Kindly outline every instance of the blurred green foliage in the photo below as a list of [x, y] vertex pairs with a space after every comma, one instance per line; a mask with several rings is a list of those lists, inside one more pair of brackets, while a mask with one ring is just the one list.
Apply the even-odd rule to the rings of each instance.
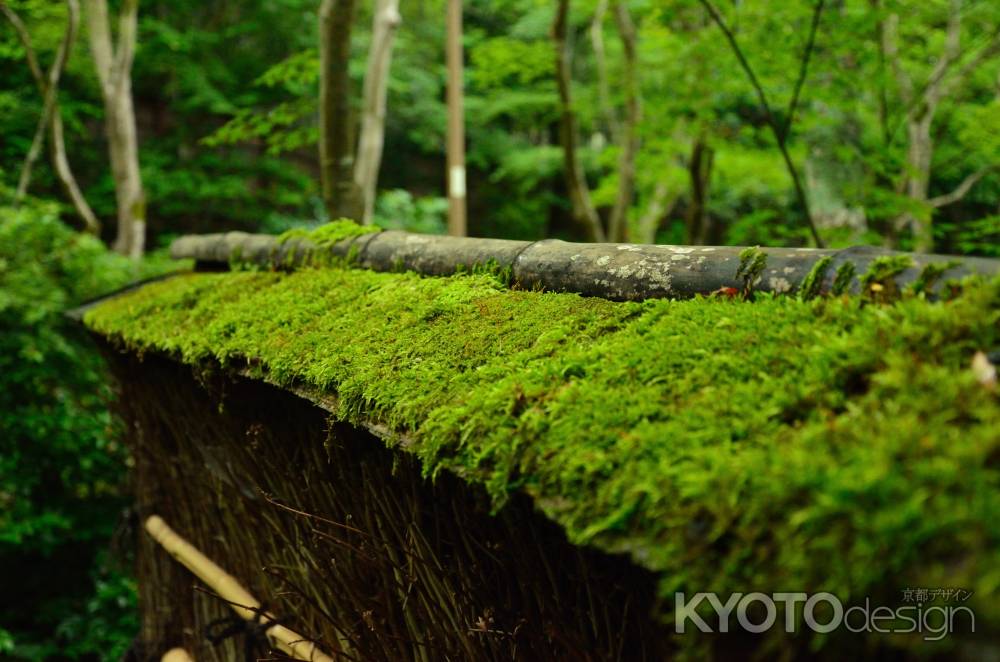
[[384, 192], [379, 196], [375, 211], [375, 223], [381, 228], [433, 234], [443, 234], [446, 229], [446, 218], [448, 207], [448, 199], [438, 197], [428, 197], [416, 198], [403, 188]]
[[[316, 178], [317, 5], [314, 0], [183, 2], [143, 2], [133, 77], [151, 233], [158, 235], [238, 229], [274, 232], [323, 220]], [[927, 81], [944, 47], [949, 3], [908, 0], [828, 2], [788, 143], [806, 181], [815, 215], [831, 244], [878, 243], [899, 214], [934, 215], [938, 251], [991, 254], [1000, 240], [994, 225], [978, 221], [996, 215], [1000, 170], [989, 173], [958, 203], [936, 210], [899, 192], [906, 166], [908, 106], [880, 47], [879, 28], [891, 13], [900, 16], [900, 65], [918, 87]], [[638, 75], [643, 105], [636, 199], [630, 212], [632, 226], [650, 209], [657, 186], [667, 184], [666, 207], [656, 220], [659, 241], [682, 241], [692, 194], [687, 165], [699, 139], [715, 154], [706, 199], [714, 243], [805, 244], [789, 179], [754, 93], [724, 40], [697, 0], [629, 0], [627, 6], [638, 28]], [[513, 238], [578, 237], [568, 215], [557, 129], [558, 108], [550, 31], [554, 4], [537, 0], [478, 0], [464, 3], [470, 224], [473, 234]], [[399, 191], [408, 191], [415, 201], [444, 194], [444, 0], [404, 4], [389, 77], [381, 225], [435, 229], [435, 223], [414, 220]], [[612, 11], [595, 23], [596, 0], [572, 3], [573, 89], [583, 164], [601, 214], [609, 213], [618, 183], [618, 133], [623, 113], [623, 50]], [[993, 56], [954, 80], [933, 121], [930, 197], [951, 192], [972, 172], [996, 162], [999, 57]], [[719, 4], [782, 121], [786, 117], [814, 4], [755, 0]], [[102, 108], [83, 30], [60, 90], [71, 160], [95, 210], [107, 220], [114, 216], [114, 196], [102, 138]], [[0, 169], [11, 182], [27, 149], [41, 103], [12, 30], [0, 29], [0, 64], [8, 74], [0, 85]], [[61, 36], [65, 8], [47, 0], [10, 0], [28, 24], [43, 64], [49, 62]], [[963, 5], [959, 70], [989, 43], [1000, 21], [996, 3], [977, 1]], [[371, 35], [371, 5], [360, 3], [355, 21], [350, 70], [357, 109]], [[60, 196], [48, 164], [42, 163], [37, 177], [36, 194]], [[596, 29], [603, 35], [609, 98], [601, 100]], [[388, 209], [403, 216], [387, 223]]]
[[135, 589], [120, 563], [106, 552], [128, 502], [122, 490], [127, 458], [108, 407], [111, 394], [102, 363], [90, 339], [63, 313], [81, 302], [172, 266], [159, 254], [139, 264], [112, 253], [96, 238], [77, 233], [58, 220], [58, 204], [31, 201], [18, 208], [0, 207], [0, 557], [0, 584], [5, 590], [0, 606], [0, 650], [12, 659], [118, 659], [136, 631]]

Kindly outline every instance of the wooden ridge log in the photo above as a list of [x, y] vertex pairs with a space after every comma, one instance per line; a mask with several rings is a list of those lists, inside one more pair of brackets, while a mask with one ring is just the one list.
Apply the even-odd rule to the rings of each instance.
[[200, 269], [220, 269], [237, 262], [268, 268], [292, 268], [333, 258], [350, 259], [354, 265], [378, 271], [412, 271], [426, 275], [447, 275], [485, 265], [507, 273], [512, 282], [522, 287], [583, 294], [615, 300], [641, 300], [649, 298], [686, 298], [713, 293], [723, 288], [752, 289], [765, 292], [795, 293], [805, 286], [811, 294], [860, 292], [862, 277], [881, 265], [882, 279], [889, 279], [900, 288], [920, 282], [929, 291], [940, 283], [974, 274], [990, 276], [1000, 273], [1000, 259], [897, 252], [866, 246], [842, 249], [762, 248], [595, 243], [573, 243], [550, 239], [535, 242], [425, 235], [392, 230], [362, 235], [331, 244], [315, 244], [307, 238], [295, 237], [282, 241], [276, 236], [237, 232], [182, 236], [171, 245], [171, 256], [178, 259], [194, 259]]

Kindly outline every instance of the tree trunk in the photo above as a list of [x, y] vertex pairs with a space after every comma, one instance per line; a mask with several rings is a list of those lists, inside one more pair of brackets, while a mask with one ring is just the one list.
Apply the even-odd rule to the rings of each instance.
[[[48, 123], [50, 131], [49, 147], [53, 167], [76, 211], [83, 221], [85, 231], [98, 235], [100, 231], [100, 224], [80, 190], [73, 174], [66, 155], [63, 128], [56, 89], [51, 95], [52, 101]], [[79, 25], [79, 0], [67, 0], [67, 29], [63, 44], [47, 80], [39, 66], [29, 33], [18, 15], [3, 2], [0, 2], [0, 10], [12, 25], [25, 52], [29, 70], [46, 105], [50, 97], [50, 80], [54, 78], [58, 81], [59, 76], [54, 74], [54, 68], [63, 69]], [[30, 179], [30, 168], [26, 160], [27, 177], [23, 169], [21, 179], [26, 182], [22, 188], [26, 192]]]
[[363, 200], [362, 222], [369, 225], [372, 221], [378, 178], [384, 142], [387, 90], [393, 46], [396, 32], [401, 20], [399, 12], [399, 0], [377, 0], [373, 21], [372, 41], [369, 54], [363, 92], [361, 129], [354, 172], [356, 185], [360, 188]]
[[907, 132], [908, 140], [905, 179], [905, 193], [912, 203], [920, 208], [917, 212], [907, 211], [897, 221], [897, 232], [904, 226], [909, 226], [913, 235], [915, 249], [922, 252], [930, 252], [934, 245], [932, 221], [932, 212], [927, 206], [931, 166], [933, 154], [933, 142], [930, 132], [932, 116], [926, 116], [907, 121]]
[[146, 215], [145, 196], [142, 185], [138, 153], [138, 142], [131, 86], [131, 69], [136, 45], [138, 0], [125, 0], [120, 8], [117, 44], [112, 43], [107, 0], [85, 0], [86, 6], [91, 50], [101, 88], [105, 109], [105, 120], [113, 178], [115, 186], [118, 224], [114, 248], [118, 252], [133, 258], [141, 258], [145, 247]]
[[664, 181], [658, 181], [644, 212], [640, 217], [637, 226], [638, 235], [635, 240], [639, 243], [656, 244], [656, 234], [664, 217], [674, 208], [678, 198], [676, 192], [672, 192], [669, 186]]
[[57, 105], [58, 88], [61, 76], [65, 68], [77, 30], [79, 15], [78, 6], [72, 2], [67, 3], [68, 13], [66, 30], [49, 71], [47, 78], [41, 86], [43, 98], [43, 109], [31, 145], [23, 163], [15, 196], [15, 202], [20, 202], [26, 195], [31, 180], [33, 168], [41, 153], [47, 129], [51, 122]]
[[967, 75], [1000, 44], [1000, 32], [986, 46], [973, 55], [957, 73], [951, 73], [963, 54], [961, 47], [961, 25], [963, 0], [951, 0], [943, 49], [919, 94], [915, 93], [915, 87], [900, 58], [898, 47], [899, 15], [890, 13], [882, 22], [882, 53], [892, 68], [905, 109], [908, 141], [905, 168], [900, 181], [900, 187], [917, 211], [907, 210], [896, 219], [893, 230], [897, 233], [907, 226], [911, 229], [916, 250], [926, 252], [933, 250], [933, 204], [928, 201], [928, 194], [934, 146], [931, 130], [935, 115], [941, 101]]
[[611, 142], [617, 142], [619, 135], [619, 123], [611, 106], [607, 66], [607, 60], [603, 32], [604, 21], [607, 13], [609, 0], [598, 0], [590, 28], [590, 36], [592, 48], [594, 52], [597, 77], [598, 96], [601, 114], [607, 136]]
[[699, 0], [723, 34], [756, 93], [768, 124], [771, 129], [791, 180], [804, 222], [817, 246], [822, 248], [824, 244], [813, 218], [808, 196], [796, 166], [790, 155], [787, 144], [793, 120], [803, 86], [805, 82], [815, 42], [815, 37], [826, 0], [817, 0], [814, 11], [806, 48], [801, 59], [798, 77], [795, 84], [793, 94], [786, 112], [786, 122], [779, 123], [765, 90], [738, 43], [734, 31], [727, 24], [711, 0]]
[[141, 179], [135, 118], [131, 89], [130, 77], [125, 77], [116, 90], [107, 114], [107, 128], [112, 158], [112, 169], [116, 185], [116, 195], [119, 235], [115, 243], [116, 250], [133, 258], [142, 257], [145, 245], [145, 199]]
[[641, 120], [641, 102], [637, 74], [637, 33], [624, 0], [619, 0], [615, 6], [615, 14], [624, 53], [624, 64], [623, 81], [625, 92], [625, 117], [621, 138], [619, 168], [619, 181], [617, 195], [609, 220], [609, 240], [617, 242], [626, 242], [628, 233], [627, 218], [634, 196], [636, 172], [635, 167], [636, 156], [639, 148], [638, 126]]
[[707, 144], [704, 133], [700, 133], [693, 146], [688, 168], [691, 190], [691, 199], [687, 210], [685, 222], [685, 243], [692, 245], [702, 245], [708, 243], [710, 232], [706, 209], [712, 169], [714, 158], [714, 149]]
[[447, 127], [446, 146], [448, 209], [448, 233], [453, 236], [466, 236], [468, 232], [466, 194], [464, 101], [463, 51], [462, 34], [462, 0], [447, 0], [447, 24], [446, 57], [447, 79]]
[[323, 0], [319, 9], [320, 40], [319, 148], [322, 193], [328, 215], [331, 220], [344, 217], [354, 219], [362, 219], [363, 207], [361, 192], [354, 179], [353, 166], [353, 150], [350, 111], [350, 84], [349, 71], [350, 41], [355, 9], [355, 0]]
[[560, 120], [559, 129], [564, 158], [564, 173], [574, 221], [588, 241], [604, 241], [605, 235], [600, 219], [592, 203], [584, 173], [578, 159], [576, 139], [577, 130], [575, 113], [572, 105], [570, 52], [567, 40], [569, 5], [569, 0], [559, 0], [552, 28], [552, 34], [556, 55], [556, 77], [560, 100]]
[[58, 104], [55, 109], [50, 128], [50, 157], [59, 180], [77, 213], [83, 221], [85, 231], [96, 236], [100, 236], [101, 224], [89, 205], [78, 185], [70, 165], [66, 151], [63, 125]]

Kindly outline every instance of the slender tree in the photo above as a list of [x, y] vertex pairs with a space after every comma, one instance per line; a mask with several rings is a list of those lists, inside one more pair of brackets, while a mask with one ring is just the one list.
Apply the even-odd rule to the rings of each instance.
[[24, 50], [29, 69], [43, 99], [43, 113], [39, 121], [31, 146], [23, 164], [15, 197], [16, 202], [22, 200], [26, 194], [32, 177], [33, 166], [39, 155], [46, 130], [49, 131], [49, 152], [56, 175], [84, 225], [86, 231], [96, 235], [100, 233], [100, 223], [81, 192], [71, 169], [66, 153], [63, 126], [58, 99], [58, 86], [76, 36], [79, 24], [79, 0], [67, 0], [67, 27], [62, 41], [47, 76], [43, 74], [28, 31], [19, 16], [4, 2], [0, 2], [0, 11], [13, 27]]
[[703, 128], [696, 136], [688, 163], [691, 198], [686, 211], [685, 226], [685, 242], [692, 245], [705, 244], [710, 241], [711, 231], [709, 219], [707, 212], [709, 188], [714, 160], [714, 150], [708, 140], [706, 132]]
[[625, 114], [620, 137], [620, 155], [618, 171], [619, 181], [616, 199], [610, 214], [608, 226], [609, 240], [616, 242], [623, 242], [627, 240], [627, 218], [635, 193], [636, 168], [635, 163], [639, 148], [638, 128], [641, 120], [641, 102], [638, 79], [637, 32], [625, 2], [620, 0], [615, 5], [615, 17], [624, 53], [623, 83], [625, 94]]
[[663, 220], [674, 208], [680, 196], [679, 191], [674, 189], [665, 181], [661, 179], [656, 183], [643, 212], [638, 218], [636, 226], [636, 236], [633, 241], [650, 244], [655, 242], [657, 232]]
[[570, 0], [559, 0], [557, 6], [552, 28], [552, 34], [556, 55], [556, 78], [560, 102], [559, 136], [563, 151], [565, 180], [571, 205], [571, 213], [575, 222], [589, 241], [605, 241], [605, 236], [603, 226], [591, 199], [589, 189], [582, 166], [579, 161], [577, 139], [577, 122], [572, 99], [571, 52], [567, 37]]
[[638, 81], [637, 31], [625, 3], [620, 0], [614, 1], [613, 10], [624, 53], [623, 76], [625, 110], [623, 119], [617, 118], [610, 106], [603, 38], [603, 20], [609, 5], [600, 1], [589, 32], [598, 62], [598, 83], [602, 117], [612, 138], [618, 140], [621, 148], [618, 171], [618, 187], [606, 230], [592, 201], [584, 170], [579, 161], [577, 139], [577, 120], [572, 98], [572, 50], [568, 40], [570, 0], [559, 0], [551, 31], [556, 53], [556, 79], [560, 101], [559, 137], [563, 150], [565, 179], [574, 221], [589, 241], [625, 241], [627, 237], [627, 215], [635, 194], [635, 161], [639, 149], [638, 126], [641, 119], [641, 100]]
[[372, 222], [377, 183], [384, 143], [388, 83], [393, 47], [397, 30], [401, 20], [399, 12], [399, 0], [377, 0], [373, 18], [372, 41], [369, 53], [363, 91], [361, 132], [359, 137], [355, 167], [355, 181], [363, 197], [363, 222], [367, 224]]
[[106, 132], [116, 196], [118, 225], [114, 247], [116, 251], [134, 258], [142, 257], [145, 246], [146, 222], [146, 205], [140, 170], [136, 121], [132, 95], [131, 72], [137, 38], [138, 0], [123, 0], [118, 15], [117, 40], [112, 39], [107, 0], [84, 0], [91, 51], [104, 103]]
[[823, 247], [824, 243], [814, 222], [808, 197], [800, 175], [790, 155], [787, 144], [792, 124], [808, 72], [809, 65], [815, 44], [815, 39], [826, 0], [817, 0], [814, 9], [809, 33], [800, 63], [800, 68], [788, 106], [785, 121], [780, 122], [768, 97], [738, 42], [733, 31], [710, 0], [699, 0], [710, 16], [722, 32], [756, 94], [769, 127], [774, 137], [792, 182], [801, 210], [805, 224], [817, 246]]
[[329, 219], [344, 217], [359, 220], [363, 217], [363, 204], [361, 192], [354, 175], [354, 150], [350, 109], [351, 89], [349, 73], [350, 42], [356, 4], [355, 0], [323, 0], [319, 10], [320, 36], [319, 151], [322, 193]]
[[957, 90], [962, 83], [980, 66], [1000, 53], [1000, 31], [996, 31], [986, 44], [974, 50], [963, 52], [961, 40], [963, 0], [951, 0], [943, 48], [922, 86], [918, 88], [902, 63], [899, 45], [899, 14], [891, 11], [883, 18], [880, 32], [882, 39], [882, 55], [892, 71], [900, 99], [904, 105], [903, 120], [906, 130], [906, 147], [905, 168], [898, 182], [897, 192], [905, 194], [917, 206], [928, 208], [923, 214], [908, 210], [896, 219], [893, 229], [895, 235], [908, 227], [913, 234], [916, 250], [929, 252], [934, 248], [933, 210], [960, 201], [976, 183], [999, 164], [990, 164], [968, 175], [953, 192], [932, 198], [928, 197], [934, 146], [932, 128], [940, 104]]
[[447, 51], [446, 55], [448, 75], [447, 94], [448, 117], [447, 140], [448, 191], [449, 203], [448, 228], [450, 234], [454, 236], [465, 236], [467, 232], [466, 205], [466, 184], [463, 89], [464, 85], [462, 35], [462, 0], [447, 0]]
[[610, 88], [608, 73], [607, 57], [604, 36], [604, 23], [609, 9], [609, 0], [598, 0], [590, 28], [590, 36], [591, 44], [594, 55], [597, 80], [598, 98], [601, 116], [607, 136], [612, 142], [617, 141], [620, 130], [620, 124], [611, 103]]
[[559, 136], [563, 151], [565, 180], [570, 201], [572, 217], [588, 241], [604, 241], [606, 237], [601, 221], [591, 199], [589, 189], [582, 166], [579, 161], [577, 139], [577, 122], [572, 99], [571, 50], [568, 42], [569, 0], [559, 0], [556, 10], [552, 27], [552, 37], [554, 42], [556, 58], [556, 79], [560, 102]]
[[[47, 129], [50, 124], [56, 105], [59, 83], [71, 50], [78, 24], [78, 6], [74, 7], [70, 3], [65, 34], [59, 46], [42, 88], [43, 108], [29, 150], [23, 163], [15, 196], [16, 201], [21, 201], [25, 196], [30, 183], [34, 166], [41, 153]], [[4, 5], [5, 12], [10, 10]]]

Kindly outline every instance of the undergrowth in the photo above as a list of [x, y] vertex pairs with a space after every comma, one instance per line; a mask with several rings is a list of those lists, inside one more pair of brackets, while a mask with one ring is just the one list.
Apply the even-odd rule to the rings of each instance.
[[183, 275], [113, 299], [88, 312], [85, 323], [134, 351], [163, 351], [197, 367], [216, 364], [268, 374], [270, 379], [337, 393], [340, 420], [374, 419], [408, 435], [407, 450], [419, 456], [428, 475], [447, 469], [486, 486], [498, 507], [514, 490], [522, 490], [576, 542], [629, 553], [638, 563], [660, 573], [663, 597], [675, 591], [827, 590], [847, 602], [876, 594], [897, 602], [904, 586], [961, 587], [971, 591], [980, 627], [1000, 623], [1000, 462], [1000, 401], [968, 368], [975, 352], [1000, 346], [1000, 280], [967, 284], [955, 299], [935, 303], [910, 293], [888, 306], [848, 296], [805, 301], [759, 294], [755, 303], [718, 299], [617, 303], [574, 295], [507, 290], [495, 276], [479, 274], [440, 278], [339, 269], [308, 269], [300, 271]]

